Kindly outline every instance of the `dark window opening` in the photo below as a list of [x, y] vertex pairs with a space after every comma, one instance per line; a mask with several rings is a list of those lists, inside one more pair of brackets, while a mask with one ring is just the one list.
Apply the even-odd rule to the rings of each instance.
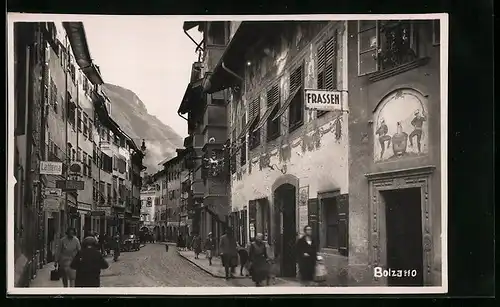
[[[337, 31], [335, 31], [334, 35], [323, 43], [318, 47], [317, 56], [317, 85], [318, 89], [333, 90], [337, 90]], [[317, 110], [317, 117], [321, 117], [328, 113], [328, 111]]]
[[273, 119], [276, 115], [280, 108], [280, 95], [279, 84], [275, 84], [267, 93], [267, 108], [274, 107], [270, 114], [269, 118], [267, 120], [267, 141], [271, 141], [277, 138], [280, 134], [280, 127], [281, 121], [280, 117]]
[[226, 22], [222, 21], [218, 21], [214, 22], [210, 22], [209, 30], [208, 34], [210, 38], [211, 43], [214, 45], [226, 45], [228, 38], [228, 34]]
[[303, 124], [304, 109], [303, 84], [303, 64], [290, 75], [290, 88], [289, 86], [290, 93], [292, 93], [299, 89], [294, 97], [291, 102], [289, 108], [289, 133], [295, 130]]
[[339, 245], [339, 217], [336, 200], [333, 198], [323, 199], [324, 217], [326, 228], [326, 234], [325, 247], [329, 248], [338, 249]]

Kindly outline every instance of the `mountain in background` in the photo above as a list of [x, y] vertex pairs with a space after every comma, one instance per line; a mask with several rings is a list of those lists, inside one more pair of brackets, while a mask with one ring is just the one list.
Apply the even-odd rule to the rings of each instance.
[[153, 173], [160, 169], [159, 163], [176, 155], [176, 148], [183, 148], [183, 139], [170, 127], [164, 124], [155, 116], [149, 114], [144, 104], [135, 93], [128, 89], [112, 84], [105, 84], [103, 87], [105, 93], [111, 101], [111, 117], [118, 123], [122, 130], [130, 136], [138, 146], [141, 146], [142, 139], [146, 140], [147, 153], [143, 163], [147, 168], [146, 172]]

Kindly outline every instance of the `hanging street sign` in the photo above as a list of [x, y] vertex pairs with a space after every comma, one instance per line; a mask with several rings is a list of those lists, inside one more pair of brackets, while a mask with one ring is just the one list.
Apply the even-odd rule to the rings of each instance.
[[62, 189], [62, 191], [69, 191], [80, 190], [84, 190], [84, 181], [72, 180], [57, 180], [56, 183], [56, 187]]
[[330, 90], [312, 89], [305, 89], [305, 94], [306, 108], [310, 110], [330, 111], [339, 110], [343, 110], [347, 111], [346, 106], [343, 106], [342, 95], [341, 91]]
[[63, 166], [62, 162], [44, 161], [40, 161], [40, 174], [45, 175], [62, 175], [62, 170]]
[[45, 188], [44, 191], [45, 196], [53, 196], [58, 197], [62, 196], [62, 189], [58, 188]]

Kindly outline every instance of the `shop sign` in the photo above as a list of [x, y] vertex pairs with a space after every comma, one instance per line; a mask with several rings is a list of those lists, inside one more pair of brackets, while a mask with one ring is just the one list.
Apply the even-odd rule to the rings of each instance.
[[91, 205], [88, 204], [78, 203], [78, 210], [87, 211], [91, 211], [92, 209]]
[[60, 210], [61, 200], [58, 198], [45, 198], [43, 204], [43, 210], [49, 212], [57, 212]]
[[57, 188], [61, 188], [64, 192], [65, 191], [84, 190], [84, 181], [74, 180], [57, 180], [56, 182], [56, 186]]
[[99, 216], [97, 217], [101, 216], [105, 216], [105, 211], [92, 211], [91, 215], [94, 216]]
[[342, 103], [342, 91], [336, 91], [316, 89], [305, 89], [305, 94], [306, 108], [310, 110], [332, 111], [337, 110], [346, 110]]
[[40, 174], [43, 175], [62, 175], [62, 170], [63, 166], [62, 162], [44, 161], [40, 161]]
[[58, 188], [45, 188], [44, 191], [44, 195], [48, 197], [58, 197], [62, 196], [62, 189]]

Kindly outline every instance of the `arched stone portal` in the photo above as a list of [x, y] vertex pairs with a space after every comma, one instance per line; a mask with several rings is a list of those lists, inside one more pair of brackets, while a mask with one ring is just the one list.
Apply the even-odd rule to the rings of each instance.
[[285, 174], [277, 179], [273, 185], [274, 229], [274, 250], [275, 256], [278, 261], [280, 268], [280, 275], [286, 277], [296, 277], [296, 266], [295, 247], [297, 236], [297, 205], [299, 181], [297, 177], [289, 174]]

